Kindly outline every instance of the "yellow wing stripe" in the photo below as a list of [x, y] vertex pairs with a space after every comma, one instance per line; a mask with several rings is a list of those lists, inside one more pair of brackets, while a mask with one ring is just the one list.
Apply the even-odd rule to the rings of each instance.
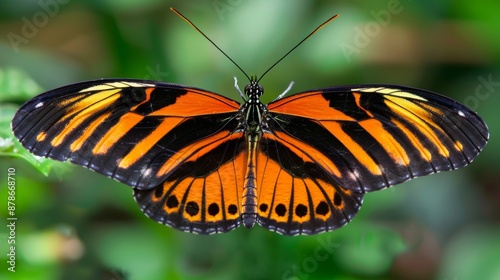
[[99, 124], [100, 124], [107, 118], [111, 115], [111, 111], [100, 116], [91, 123], [90, 125], [85, 128], [83, 133], [77, 140], [73, 141], [71, 145], [70, 146], [71, 151], [74, 152], [80, 149], [83, 145], [93, 133]]
[[40, 142], [44, 141], [46, 137], [46, 133], [43, 131], [41, 131], [37, 136], [37, 141]]
[[81, 94], [70, 100], [75, 101], [73, 100], [81, 98], [80, 100], [75, 102], [74, 104], [68, 105], [68, 100], [62, 102], [57, 104], [57, 107], [61, 108], [67, 105], [68, 110], [65, 113], [58, 121], [58, 123], [64, 122], [67, 118], [73, 118], [74, 115], [86, 110], [90, 107], [94, 110], [101, 108], [105, 108], [111, 105], [120, 98], [119, 91], [121, 90], [118, 89], [114, 90], [110, 90], [101, 92], [98, 94], [94, 94], [88, 95], [82, 98]]
[[415, 126], [413, 127], [418, 130], [434, 143], [440, 154], [446, 157], [449, 157], [449, 152], [445, 145], [441, 141], [441, 139], [437, 136], [429, 125], [430, 124], [437, 129], [442, 130], [435, 124], [431, 117], [429, 112], [425, 111], [425, 110], [414, 103], [408, 100], [397, 98], [399, 99], [387, 101], [384, 103], [394, 112], [399, 116], [403, 117]]
[[67, 118], [71, 118], [69, 122], [65, 126], [59, 134], [52, 139], [51, 144], [56, 147], [63, 143], [65, 139], [70, 133], [91, 116], [95, 114], [95, 112], [112, 105], [120, 96], [116, 94], [118, 90], [110, 90], [102, 93], [102, 95], [91, 95], [83, 99], [70, 107], [70, 110], [55, 124], [62, 122]]
[[[68, 106], [68, 104], [72, 104], [73, 103], [77, 100], [82, 98], [82, 95], [77, 95], [73, 97], [69, 97], [66, 99], [60, 100], [60, 101], [58, 100], [56, 104], [53, 105], [54, 107], [61, 108]], [[47, 105], [43, 104], [39, 106], [45, 106]], [[63, 117], [65, 117], [64, 115]]]
[[120, 82], [116, 82], [101, 84], [90, 87], [87, 88], [80, 91], [82, 93], [96, 91], [104, 91], [112, 89], [116, 89], [132, 87], [155, 87], [155, 85], [153, 84], [140, 83], [134, 82], [129, 82], [124, 81]]
[[407, 166], [411, 163], [408, 155], [405, 150], [397, 140], [385, 129], [380, 121], [375, 119], [367, 119], [369, 120], [360, 121], [359, 124], [362, 127], [384, 148], [394, 161], [398, 164]]
[[390, 120], [400, 129], [404, 132], [405, 136], [409, 139], [412, 144], [420, 154], [422, 158], [427, 160], [429, 163], [432, 159], [432, 154], [427, 148], [423, 146], [421, 142], [416, 135], [405, 126], [405, 125], [398, 121], [394, 119]]
[[413, 99], [417, 99], [423, 101], [427, 101], [427, 99], [409, 92], [406, 92], [399, 89], [395, 89], [382, 87], [376, 87], [372, 88], [360, 88], [352, 89], [352, 91], [371, 93], [375, 93], [384, 94], [386, 98], [389, 96], [399, 97], [404, 99], [408, 98]]

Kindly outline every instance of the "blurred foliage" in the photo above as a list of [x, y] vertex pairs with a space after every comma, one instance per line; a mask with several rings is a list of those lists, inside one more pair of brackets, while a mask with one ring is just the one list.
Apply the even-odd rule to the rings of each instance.
[[16, 105], [6, 103], [10, 101], [17, 101], [22, 102], [41, 92], [41, 88], [31, 79], [24, 73], [15, 69], [4, 69], [0, 68], [0, 91], [3, 95], [0, 95], [0, 156], [7, 157], [18, 157], [23, 158], [37, 168], [41, 172], [47, 176], [50, 170], [50, 169], [55, 163], [49, 160], [35, 156], [24, 149], [18, 141], [15, 141], [10, 128], [10, 123], [17, 109]]
[[[211, 1], [123, 0], [43, 0], [0, 1], [0, 179], [0, 214], [7, 217], [6, 173], [9, 167], [16, 168], [16, 273], [9, 272], [6, 266], [8, 247], [6, 226], [2, 227], [0, 247], [0, 279], [432, 279], [498, 279], [500, 275], [499, 259], [500, 177], [495, 161], [500, 155], [498, 112], [500, 84], [500, 5], [498, 1], [486, 0], [479, 4], [472, 1], [389, 0], [385, 1], [271, 1], [215, 0]], [[388, 190], [366, 195], [364, 206], [352, 223], [337, 231], [310, 237], [284, 237], [256, 226], [251, 230], [240, 228], [224, 235], [202, 236], [179, 232], [147, 219], [136, 206], [128, 187], [79, 167], [36, 158], [25, 152], [11, 134], [9, 123], [17, 107], [30, 97], [48, 89], [83, 80], [107, 77], [124, 77], [159, 80], [199, 87], [239, 99], [233, 87], [233, 76], [237, 77], [241, 87], [246, 82], [243, 74], [188, 25], [168, 10], [170, 6], [177, 8], [196, 24], [249, 74], [261, 74], [304, 36], [333, 14], [339, 13], [340, 17], [319, 32], [267, 74], [262, 83], [266, 90], [265, 101], [273, 100], [293, 79], [295, 92], [340, 84], [391, 83], [425, 88], [455, 98], [477, 111], [489, 125], [492, 137], [484, 151], [472, 165], [464, 169], [418, 179]]]

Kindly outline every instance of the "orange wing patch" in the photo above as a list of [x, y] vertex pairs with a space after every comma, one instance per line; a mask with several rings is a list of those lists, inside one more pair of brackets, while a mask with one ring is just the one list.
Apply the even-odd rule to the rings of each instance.
[[298, 95], [294, 95], [287, 98], [281, 99], [269, 104], [268, 109], [273, 112], [304, 117], [317, 120], [323, 120], [325, 119], [339, 121], [354, 121], [356, 120], [339, 110], [329, 107], [329, 101], [322, 97], [321, 91], [315, 91], [313, 92], [309, 92]]
[[166, 106], [151, 113], [150, 116], [196, 116], [212, 114], [219, 114], [233, 112], [240, 108], [240, 104], [234, 101], [221, 96], [208, 93], [207, 92], [193, 89], [189, 89], [185, 95], [179, 96], [174, 104]]

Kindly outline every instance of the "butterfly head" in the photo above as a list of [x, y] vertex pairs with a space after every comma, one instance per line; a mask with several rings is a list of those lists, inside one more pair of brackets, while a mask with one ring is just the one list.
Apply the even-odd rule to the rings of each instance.
[[255, 77], [252, 76], [252, 77], [249, 84], [245, 86], [245, 95], [250, 99], [257, 99], [257, 100], [263, 95], [264, 91], [263, 87], [258, 84], [258, 82]]

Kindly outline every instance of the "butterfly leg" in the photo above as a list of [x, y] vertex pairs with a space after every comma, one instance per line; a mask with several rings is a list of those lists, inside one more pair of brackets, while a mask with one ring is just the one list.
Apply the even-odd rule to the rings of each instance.
[[236, 76], [233, 77], [235, 82], [234, 84], [234, 88], [235, 87], [239, 94], [245, 102], [246, 100], [247, 102], [247, 99], [245, 95], [243, 93], [239, 87], [237, 78], [236, 77]]
[[294, 81], [291, 81], [287, 88], [274, 100], [273, 101], [273, 102], [282, 98], [290, 91], [294, 84]]

